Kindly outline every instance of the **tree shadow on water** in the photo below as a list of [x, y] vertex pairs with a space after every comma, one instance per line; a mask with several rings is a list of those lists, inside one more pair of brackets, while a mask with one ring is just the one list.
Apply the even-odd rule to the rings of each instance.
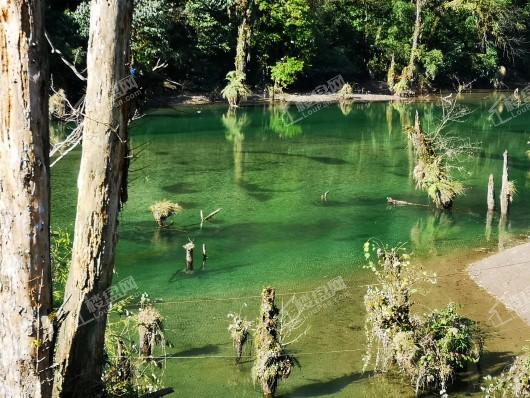
[[372, 372], [367, 372], [365, 373], [355, 373], [324, 381], [316, 381], [296, 388], [290, 392], [282, 395], [280, 396], [284, 398], [291, 397], [310, 397], [331, 396], [338, 393], [351, 384], [370, 377]]

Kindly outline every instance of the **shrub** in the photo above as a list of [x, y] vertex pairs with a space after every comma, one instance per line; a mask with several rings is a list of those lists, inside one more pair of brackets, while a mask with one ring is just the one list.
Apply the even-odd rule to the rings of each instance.
[[244, 100], [250, 93], [249, 89], [245, 83], [246, 78], [245, 73], [236, 71], [230, 71], [226, 76], [226, 80], [228, 81], [227, 85], [222, 89], [221, 93], [222, 97], [226, 99], [231, 107], [237, 107], [241, 100]]
[[516, 357], [509, 369], [497, 377], [487, 376], [484, 379], [484, 384], [481, 388], [485, 394], [485, 398], [506, 398], [510, 397], [523, 398], [530, 398], [530, 355], [527, 353], [524, 355]]
[[[369, 261], [369, 267], [375, 274], [378, 283], [368, 288], [364, 300], [367, 313], [366, 320], [366, 329], [368, 346], [364, 361], [365, 370], [371, 361], [374, 343], [376, 346], [375, 371], [386, 372], [393, 366], [412, 382], [417, 393], [421, 390], [437, 388], [441, 394], [445, 394], [448, 381], [454, 377], [457, 371], [463, 369], [466, 364], [477, 362], [482, 351], [483, 344], [482, 333], [475, 322], [459, 315], [453, 303], [440, 311], [434, 311], [422, 317], [411, 317], [411, 295], [414, 291], [414, 285], [420, 281], [434, 281], [425, 273], [420, 272], [410, 265], [409, 257], [403, 246], [392, 248], [368, 242], [364, 246], [365, 256]], [[371, 260], [375, 252], [376, 260]]]
[[349, 83], [345, 83], [339, 91], [338, 94], [339, 99], [343, 99], [341, 100], [347, 99], [353, 94], [353, 90], [352, 86]]
[[271, 78], [274, 83], [274, 90], [277, 90], [281, 91], [294, 83], [298, 74], [301, 73], [304, 67], [304, 62], [295, 58], [291, 57], [284, 57], [274, 65], [271, 69]]

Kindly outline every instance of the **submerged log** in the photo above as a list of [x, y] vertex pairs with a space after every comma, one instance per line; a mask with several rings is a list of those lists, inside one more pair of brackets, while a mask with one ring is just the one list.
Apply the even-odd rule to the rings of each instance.
[[501, 215], [507, 215], [509, 210], [510, 194], [510, 189], [509, 184], [510, 186], [508, 171], [508, 152], [506, 149], [503, 154], [503, 162], [502, 185], [501, 190], [500, 201]]
[[493, 174], [490, 174], [488, 183], [487, 200], [488, 212], [491, 212], [495, 210], [495, 198], [494, 183], [494, 179]]
[[406, 206], [404, 205], [413, 206], [417, 206], [428, 207], [427, 205], [409, 202], [400, 200], [396, 200], [391, 197], [387, 197], [387, 203], [391, 205], [398, 206]]
[[188, 273], [192, 273], [193, 271], [193, 253], [195, 245], [192, 241], [191, 241], [186, 244], [187, 245], [182, 245], [185, 250], [186, 256], [186, 272]]

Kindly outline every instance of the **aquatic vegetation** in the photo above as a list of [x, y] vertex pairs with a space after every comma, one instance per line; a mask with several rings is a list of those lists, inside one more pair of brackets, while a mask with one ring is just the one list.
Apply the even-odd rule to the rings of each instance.
[[454, 378], [457, 371], [463, 369], [466, 364], [477, 362], [482, 351], [483, 341], [481, 331], [475, 322], [459, 315], [454, 304], [450, 304], [443, 310], [436, 310], [421, 317], [411, 317], [411, 295], [415, 291], [414, 286], [421, 281], [434, 282], [433, 278], [411, 266], [410, 259], [403, 246], [392, 248], [368, 242], [364, 246], [365, 256], [369, 261], [368, 268], [374, 272], [378, 283], [369, 287], [364, 300], [367, 313], [365, 329], [367, 335], [368, 347], [364, 358], [364, 369], [372, 362], [374, 348], [376, 344], [375, 370], [384, 373], [392, 367], [409, 379], [415, 387], [417, 393], [421, 390], [436, 389], [445, 394], [448, 381]]
[[229, 313], [228, 318], [232, 319], [228, 327], [228, 330], [231, 336], [236, 353], [236, 363], [239, 363], [241, 359], [244, 346], [248, 340], [248, 339], [252, 325], [252, 322], [245, 319], [238, 313]]
[[449, 171], [448, 158], [455, 158], [456, 149], [448, 146], [448, 140], [443, 138], [438, 131], [434, 134], [430, 135], [426, 134], [421, 127], [418, 114], [416, 112], [416, 118], [414, 127], [408, 127], [407, 133], [416, 155], [417, 160], [413, 173], [414, 180], [416, 181], [416, 187], [425, 191], [437, 208], [442, 209], [447, 209], [452, 207], [454, 199], [465, 192], [465, 188], [461, 182], [453, 179]]
[[505, 371], [496, 377], [488, 376], [484, 377], [484, 384], [481, 388], [485, 395], [485, 398], [530, 398], [530, 356], [528, 352], [523, 355], [516, 357], [509, 369]]
[[171, 202], [167, 200], [163, 200], [155, 203], [148, 209], [152, 212], [154, 218], [158, 225], [162, 227], [166, 226], [165, 221], [171, 216], [175, 214], [181, 213], [183, 211], [183, 207], [176, 203]]
[[144, 357], [151, 357], [153, 353], [154, 345], [164, 345], [164, 328], [163, 319], [160, 313], [151, 304], [143, 307], [139, 310], [137, 322], [138, 326], [138, 330], [141, 352]]
[[222, 89], [221, 93], [222, 97], [226, 99], [231, 107], [237, 107], [241, 100], [245, 100], [247, 96], [251, 94], [250, 90], [245, 83], [246, 78], [245, 73], [236, 71], [231, 71], [226, 74], [227, 85]]
[[262, 290], [262, 298], [260, 316], [257, 322], [255, 341], [255, 347], [256, 357], [252, 372], [254, 382], [259, 383], [265, 396], [268, 397], [273, 397], [277, 388], [278, 382], [289, 377], [293, 368], [297, 363], [296, 358], [288, 353], [282, 341], [280, 318], [279, 311], [274, 302], [275, 298], [275, 289], [268, 287]]

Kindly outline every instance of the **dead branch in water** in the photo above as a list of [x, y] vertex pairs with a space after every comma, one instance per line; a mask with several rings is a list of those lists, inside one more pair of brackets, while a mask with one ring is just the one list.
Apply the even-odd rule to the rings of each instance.
[[214, 211], [210, 213], [205, 217], [203, 216], [203, 212], [204, 211], [200, 210], [201, 223], [200, 221], [200, 228], [202, 229], [204, 223], [215, 216], [216, 215], [223, 209], [221, 208], [219, 208]]

